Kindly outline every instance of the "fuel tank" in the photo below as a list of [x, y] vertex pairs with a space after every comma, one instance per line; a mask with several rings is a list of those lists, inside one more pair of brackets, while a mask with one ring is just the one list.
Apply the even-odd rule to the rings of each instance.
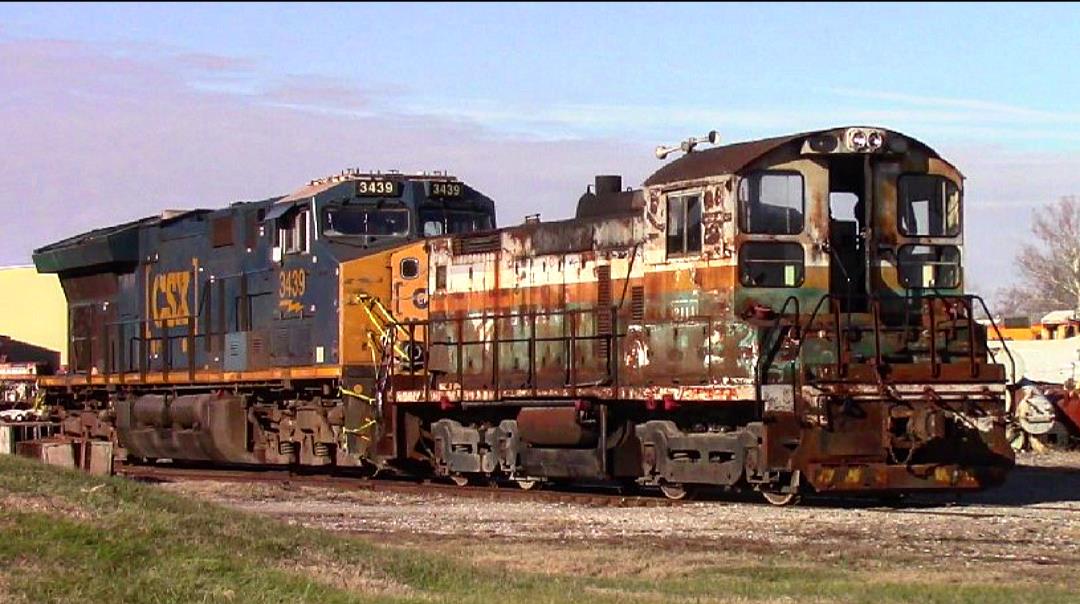
[[572, 406], [564, 407], [534, 407], [521, 409], [517, 416], [517, 425], [520, 437], [524, 441], [536, 445], [554, 447], [588, 447], [596, 445], [598, 434], [595, 423], [583, 419], [582, 413]]
[[242, 398], [234, 396], [219, 396], [212, 393], [171, 397], [160, 395], [147, 395], [116, 403], [118, 441], [131, 456], [148, 458], [252, 464], [263, 462], [247, 447], [250, 440], [246, 409]]

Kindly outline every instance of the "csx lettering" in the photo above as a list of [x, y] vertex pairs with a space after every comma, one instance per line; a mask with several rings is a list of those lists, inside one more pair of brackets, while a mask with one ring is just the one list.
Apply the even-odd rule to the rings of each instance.
[[302, 297], [306, 290], [306, 272], [301, 269], [292, 269], [290, 270], [283, 270], [279, 275], [279, 297], [283, 299]]
[[156, 274], [153, 278], [150, 297], [151, 307], [151, 315], [157, 327], [170, 326], [185, 325], [190, 314], [189, 305], [189, 291], [192, 276], [190, 272], [182, 271]]

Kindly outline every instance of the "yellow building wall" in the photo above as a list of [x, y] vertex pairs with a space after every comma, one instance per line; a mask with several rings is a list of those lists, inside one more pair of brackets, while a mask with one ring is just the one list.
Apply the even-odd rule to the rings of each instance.
[[0, 334], [25, 342], [57, 351], [61, 354], [61, 364], [67, 364], [67, 313], [66, 300], [56, 274], [38, 274], [33, 266], [25, 267], [0, 267]]

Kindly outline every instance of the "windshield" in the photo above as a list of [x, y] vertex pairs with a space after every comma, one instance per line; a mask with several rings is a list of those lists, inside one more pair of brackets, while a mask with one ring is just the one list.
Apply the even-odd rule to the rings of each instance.
[[941, 176], [931, 175], [902, 175], [898, 180], [899, 223], [900, 231], [903, 235], [915, 237], [941, 236], [952, 237], [960, 234], [960, 194], [957, 186], [951, 181]]
[[931, 289], [936, 288], [957, 288], [960, 284], [960, 252], [957, 246], [906, 245], [900, 248], [898, 256], [898, 275], [903, 286], [907, 288]]
[[404, 235], [408, 233], [409, 218], [407, 209], [401, 208], [346, 207], [328, 208], [325, 213], [325, 222], [324, 233], [331, 235], [372, 235], [377, 236]]
[[490, 216], [479, 212], [456, 210], [448, 210], [436, 208], [421, 209], [420, 214], [423, 237], [439, 236], [449, 234], [456, 234], [487, 230], [492, 228]]

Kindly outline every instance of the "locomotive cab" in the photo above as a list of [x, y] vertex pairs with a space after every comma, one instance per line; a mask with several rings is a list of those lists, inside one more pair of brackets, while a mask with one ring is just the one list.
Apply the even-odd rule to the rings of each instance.
[[[910, 137], [880, 128], [851, 127], [738, 144], [690, 154], [660, 169], [646, 184], [658, 210], [668, 210], [655, 223], [667, 226], [665, 249], [654, 246], [654, 262], [669, 266], [684, 262], [689, 253], [697, 270], [734, 263], [732, 311], [754, 333], [741, 343], [754, 368], [743, 375], [755, 382], [763, 419], [792, 428], [785, 447], [775, 449], [771, 469], [801, 467], [802, 476], [818, 490], [864, 488], [887, 484], [934, 485], [899, 467], [921, 465], [932, 475], [933, 466], [961, 458], [974, 469], [940, 472], [935, 480], [976, 485], [996, 484], [1012, 462], [1012, 454], [1004, 443], [1003, 366], [986, 361], [986, 329], [973, 319], [983, 300], [962, 291], [962, 174], [930, 148]], [[700, 306], [708, 306], [710, 288], [699, 276], [695, 296]], [[704, 231], [703, 245], [680, 243], [679, 236], [696, 237]], [[870, 461], [875, 458], [889, 460], [879, 467]]]
[[[309, 247], [308, 239], [324, 238], [338, 256], [345, 258], [395, 246], [416, 238], [469, 233], [493, 228], [495, 221], [493, 201], [454, 177], [442, 173], [414, 175], [347, 172], [339, 176], [311, 181], [308, 186], [280, 200], [264, 220], [277, 220], [278, 244], [275, 248], [275, 257]], [[364, 251], [349, 253], [348, 249]]]

